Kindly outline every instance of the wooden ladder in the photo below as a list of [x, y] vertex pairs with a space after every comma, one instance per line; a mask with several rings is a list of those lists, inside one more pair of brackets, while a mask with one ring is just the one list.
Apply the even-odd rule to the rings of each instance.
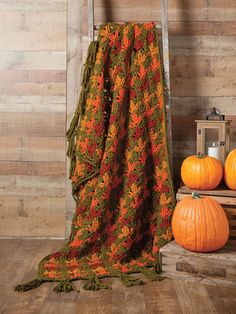
[[[164, 73], [165, 91], [165, 105], [166, 109], [167, 129], [168, 144], [169, 154], [169, 158], [171, 169], [172, 177], [173, 175], [173, 159], [172, 136], [171, 112], [170, 86], [170, 78], [169, 55], [169, 50], [168, 27], [168, 0], [161, 0], [161, 25], [156, 25], [157, 29], [161, 29], [162, 35], [162, 53]], [[95, 36], [95, 30], [99, 28], [97, 28], [94, 22], [94, 0], [88, 0], [88, 33], [89, 43], [94, 40]]]

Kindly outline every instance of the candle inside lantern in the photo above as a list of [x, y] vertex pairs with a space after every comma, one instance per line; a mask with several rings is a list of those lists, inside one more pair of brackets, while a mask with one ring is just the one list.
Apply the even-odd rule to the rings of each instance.
[[219, 147], [218, 142], [213, 142], [212, 147], [208, 147], [208, 156], [213, 157], [217, 159], [219, 159]]

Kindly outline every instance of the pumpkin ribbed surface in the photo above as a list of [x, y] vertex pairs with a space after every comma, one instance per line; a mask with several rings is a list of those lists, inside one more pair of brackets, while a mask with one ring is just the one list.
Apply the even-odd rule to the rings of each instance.
[[236, 190], [236, 148], [229, 153], [229, 154], [226, 159], [224, 167], [224, 179], [226, 184], [230, 189], [235, 190]]
[[187, 250], [199, 252], [209, 252], [217, 250], [223, 247], [227, 242], [229, 235], [229, 224], [224, 210], [218, 202], [209, 197], [195, 198], [191, 196], [187, 196], [178, 202], [173, 215], [172, 224], [172, 229], [175, 241]]
[[204, 190], [208, 190], [215, 189], [219, 184], [222, 178], [223, 174], [223, 168], [221, 163], [218, 159], [211, 157], [207, 156], [203, 156], [199, 157], [193, 155], [186, 158], [183, 162], [181, 168], [181, 177], [185, 185], [191, 189]]

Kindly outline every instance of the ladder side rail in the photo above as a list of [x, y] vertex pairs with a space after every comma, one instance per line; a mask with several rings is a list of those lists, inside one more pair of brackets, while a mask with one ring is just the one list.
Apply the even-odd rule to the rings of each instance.
[[88, 33], [89, 45], [93, 40], [94, 42], [94, 0], [88, 0]]
[[172, 131], [171, 110], [170, 85], [170, 79], [169, 50], [169, 46], [168, 25], [168, 0], [161, 0], [161, 21], [162, 29], [161, 27], [162, 34], [163, 66], [164, 73], [165, 95], [165, 106], [166, 110], [167, 128], [168, 146], [169, 154], [169, 158], [171, 169], [172, 177], [173, 175], [173, 158], [172, 137]]

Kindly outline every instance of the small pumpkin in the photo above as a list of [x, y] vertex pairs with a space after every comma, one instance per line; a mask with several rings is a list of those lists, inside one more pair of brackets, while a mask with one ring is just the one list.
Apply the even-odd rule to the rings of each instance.
[[200, 197], [198, 193], [193, 193], [192, 196], [187, 196], [178, 202], [174, 211], [172, 221], [172, 229], [174, 237], [177, 243], [188, 250], [198, 252], [209, 252], [217, 250], [223, 247], [227, 242], [229, 235], [229, 224], [224, 210], [220, 204], [217, 201], [210, 197]]
[[222, 178], [223, 174], [223, 167], [220, 161], [214, 157], [206, 156], [199, 156], [193, 155], [186, 158], [183, 162], [181, 168], [181, 177], [185, 185], [191, 189], [204, 190], [211, 190], [216, 188], [219, 184]]
[[226, 184], [230, 189], [235, 190], [236, 190], [236, 149], [233, 149], [228, 155], [225, 161], [224, 168], [224, 179]]

